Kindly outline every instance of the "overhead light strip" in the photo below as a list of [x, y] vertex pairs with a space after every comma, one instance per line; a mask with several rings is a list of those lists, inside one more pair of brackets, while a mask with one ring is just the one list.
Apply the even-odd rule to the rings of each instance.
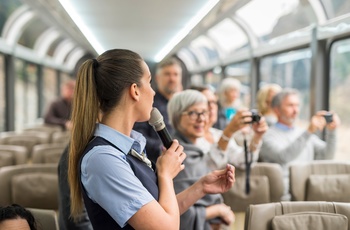
[[170, 41], [166, 44], [154, 58], [155, 62], [158, 62], [162, 60], [179, 42], [197, 25], [210, 11], [220, 0], [209, 0], [197, 13]]
[[84, 35], [95, 50], [98, 54], [100, 54], [104, 52], [105, 50], [101, 44], [98, 41], [93, 34], [86, 25], [83, 21], [79, 16], [74, 7], [69, 0], [59, 0], [59, 1], [63, 7], [75, 23]]

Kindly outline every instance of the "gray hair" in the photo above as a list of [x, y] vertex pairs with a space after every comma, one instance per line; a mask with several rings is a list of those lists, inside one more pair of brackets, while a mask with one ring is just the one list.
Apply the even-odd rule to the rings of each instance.
[[234, 89], [238, 91], [242, 90], [241, 89], [241, 83], [238, 79], [230, 77], [223, 79], [220, 85], [218, 92], [219, 100], [221, 105], [225, 104], [225, 95], [224, 97], [225, 92], [229, 89]]
[[295, 95], [299, 97], [299, 95], [300, 95], [298, 90], [291, 88], [284, 88], [284, 89], [275, 95], [272, 100], [271, 105], [272, 108], [280, 107], [282, 102], [286, 97], [291, 95]]
[[183, 112], [187, 110], [190, 107], [196, 104], [201, 103], [207, 103], [207, 100], [205, 96], [200, 92], [196, 90], [188, 89], [174, 94], [174, 96], [170, 99], [168, 103], [167, 108], [169, 119], [170, 124], [172, 125], [175, 130], [178, 130], [179, 123]]

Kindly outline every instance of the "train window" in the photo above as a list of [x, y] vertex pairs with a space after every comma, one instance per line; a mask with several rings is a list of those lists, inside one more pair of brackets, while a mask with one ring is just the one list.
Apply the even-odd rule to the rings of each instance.
[[[18, 7], [22, 5], [22, 2], [19, 0], [10, 0], [12, 1], [4, 0], [0, 0], [0, 31], [3, 31], [3, 27], [4, 27], [6, 21], [9, 17]], [[0, 35], [1, 37], [1, 32]]]
[[283, 87], [288, 87], [295, 88], [299, 90], [301, 94], [300, 122], [304, 125], [308, 124], [309, 119], [310, 115], [310, 105], [309, 94], [311, 74], [311, 64], [310, 60], [311, 56], [311, 52], [309, 48], [303, 49], [266, 57], [261, 59], [260, 70], [260, 84], [267, 83], [276, 83]]
[[37, 70], [37, 65], [31, 64], [19, 59], [15, 59], [15, 69], [16, 73], [15, 86], [15, 130], [22, 130], [28, 126], [33, 124], [36, 122], [38, 110]]
[[345, 160], [350, 160], [349, 151], [350, 153], [350, 148], [348, 142], [348, 138], [350, 135], [350, 107], [348, 101], [350, 97], [350, 91], [349, 93], [350, 85], [350, 39], [334, 42], [331, 49], [330, 63], [331, 61], [330, 74], [330, 91], [329, 100], [330, 110], [335, 111], [340, 116], [341, 122], [341, 126], [339, 127], [337, 137], [339, 138], [337, 144], [336, 159]]
[[321, 2], [326, 12], [328, 18], [331, 19], [342, 15], [347, 14], [350, 12], [350, 1], [346, 0], [321, 0]]
[[39, 35], [43, 33], [48, 27], [40, 18], [35, 18], [30, 21], [21, 35], [20, 39], [18, 40], [18, 44], [20, 44], [29, 48], [34, 48], [35, 43]]
[[286, 34], [293, 31], [304, 28], [313, 23], [317, 23], [317, 18], [311, 6], [308, 1], [296, 0], [268, 0], [270, 1], [253, 0], [248, 3], [237, 11], [237, 15], [247, 22], [249, 26], [260, 40], [261, 41], [266, 42], [275, 37]]
[[208, 31], [208, 36], [215, 41], [218, 46], [220, 53], [220, 57], [225, 57], [230, 54], [235, 50], [247, 45], [248, 40], [246, 36], [243, 32], [242, 29], [237, 26], [231, 19], [227, 18], [222, 21], [210, 29]]
[[43, 68], [43, 90], [44, 88], [43, 94], [44, 98], [43, 99], [44, 107], [44, 111], [42, 111], [42, 115], [45, 113], [48, 108], [49, 104], [57, 97], [57, 83], [58, 85], [57, 79], [56, 72], [54, 69], [50, 68]]
[[5, 77], [4, 60], [4, 56], [0, 54], [0, 132], [3, 131], [5, 131]]
[[217, 49], [209, 38], [203, 35], [197, 38], [191, 42], [189, 48], [196, 56], [201, 66], [204, 66], [213, 61], [218, 60], [219, 56]]

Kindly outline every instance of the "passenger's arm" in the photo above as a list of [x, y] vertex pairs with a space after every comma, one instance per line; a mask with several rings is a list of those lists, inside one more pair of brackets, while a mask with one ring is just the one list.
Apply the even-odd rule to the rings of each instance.
[[179, 207], [180, 213], [184, 213], [187, 209], [206, 194], [210, 194], [223, 193], [229, 190], [233, 185], [235, 181], [235, 168], [231, 165], [227, 165], [225, 169], [212, 171], [212, 172], [206, 175], [201, 178], [191, 186], [177, 195], [177, 199]]
[[302, 151], [305, 147], [308, 141], [312, 134], [307, 131], [301, 133], [293, 142], [289, 142], [284, 134], [279, 131], [271, 129], [263, 138], [263, 143], [260, 150], [260, 155], [264, 161], [282, 164], [285, 164], [296, 158]]

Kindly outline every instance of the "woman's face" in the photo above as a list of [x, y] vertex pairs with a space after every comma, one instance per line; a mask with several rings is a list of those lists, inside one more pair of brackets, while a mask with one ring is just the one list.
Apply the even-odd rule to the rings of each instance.
[[194, 143], [197, 138], [204, 136], [205, 132], [205, 127], [209, 119], [208, 105], [204, 102], [205, 103], [199, 103], [191, 106], [185, 111], [183, 113], [180, 119], [179, 128], [178, 128], [181, 133], [185, 136], [193, 143]]
[[217, 98], [216, 96], [211, 90], [207, 89], [201, 92], [206, 96], [206, 97], [208, 101], [209, 119], [209, 123], [208, 124], [210, 127], [216, 123], [218, 114], [218, 109]]
[[140, 101], [138, 109], [142, 115], [142, 121], [146, 121], [149, 120], [151, 111], [152, 109], [155, 92], [152, 88], [151, 85], [151, 81], [152, 79], [151, 74], [147, 65], [145, 62], [142, 62], [143, 75], [141, 79], [140, 95]]
[[231, 89], [227, 89], [224, 94], [225, 94], [226, 102], [230, 104], [235, 102], [238, 97], [239, 99], [240, 94], [239, 90], [238, 90], [234, 88], [229, 88]]

